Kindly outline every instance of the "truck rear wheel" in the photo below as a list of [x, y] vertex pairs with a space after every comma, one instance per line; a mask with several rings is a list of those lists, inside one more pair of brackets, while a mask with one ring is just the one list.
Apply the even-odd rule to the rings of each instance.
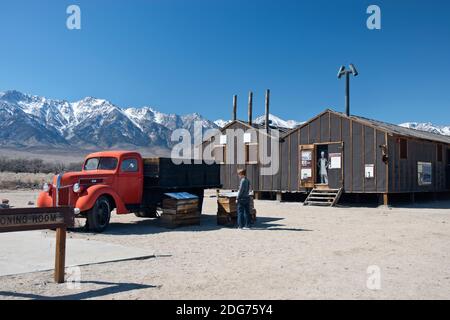
[[88, 212], [86, 226], [89, 231], [98, 232], [103, 232], [108, 226], [110, 221], [111, 213], [111, 206], [107, 197], [103, 196], [98, 198], [92, 209]]
[[141, 218], [156, 218], [157, 216], [157, 208], [155, 207], [149, 207], [141, 209], [137, 212], [135, 212], [135, 216]]

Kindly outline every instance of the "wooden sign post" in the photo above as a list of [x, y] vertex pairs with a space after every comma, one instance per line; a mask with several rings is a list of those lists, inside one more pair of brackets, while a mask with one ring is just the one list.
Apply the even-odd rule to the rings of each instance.
[[58, 207], [54, 208], [34, 208], [12, 209], [0, 209], [0, 233], [8, 232], [25, 231], [52, 229], [56, 229], [56, 242], [55, 265], [55, 269], [54, 278], [56, 283], [64, 283], [65, 263], [66, 231], [68, 227], [73, 227], [74, 223], [74, 218], [73, 209], [69, 207]]

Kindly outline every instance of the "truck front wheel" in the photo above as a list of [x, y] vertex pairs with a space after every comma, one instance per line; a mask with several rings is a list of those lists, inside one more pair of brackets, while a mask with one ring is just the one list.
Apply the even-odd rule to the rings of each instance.
[[111, 213], [111, 206], [107, 197], [103, 196], [98, 198], [93, 208], [88, 212], [87, 217], [87, 227], [89, 231], [98, 232], [103, 232], [108, 226], [110, 221]]

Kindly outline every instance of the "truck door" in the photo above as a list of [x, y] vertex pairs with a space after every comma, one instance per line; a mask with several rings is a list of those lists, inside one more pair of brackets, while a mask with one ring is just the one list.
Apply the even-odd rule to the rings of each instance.
[[127, 157], [123, 158], [120, 164], [119, 171], [117, 178], [117, 189], [120, 196], [126, 205], [136, 205], [140, 204], [142, 199], [143, 185], [143, 172], [142, 163], [135, 157]]

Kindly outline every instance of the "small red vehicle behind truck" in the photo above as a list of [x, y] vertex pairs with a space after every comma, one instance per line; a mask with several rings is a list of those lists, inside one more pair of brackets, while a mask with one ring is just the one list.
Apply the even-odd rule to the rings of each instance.
[[165, 193], [172, 192], [187, 192], [199, 196], [199, 210], [201, 211], [203, 200], [204, 190], [210, 188], [220, 188], [220, 167], [216, 164], [174, 164], [170, 158], [143, 158], [138, 152], [120, 151], [106, 151], [87, 155], [81, 172], [70, 172], [56, 175], [51, 183], [44, 184], [43, 191], [38, 196], [37, 207], [47, 207], [68, 206], [73, 207], [77, 217], [83, 217], [87, 219], [86, 226], [90, 231], [101, 232], [108, 227], [112, 210], [116, 209], [117, 215], [134, 213], [139, 217], [157, 217], [157, 207], [161, 205]]

